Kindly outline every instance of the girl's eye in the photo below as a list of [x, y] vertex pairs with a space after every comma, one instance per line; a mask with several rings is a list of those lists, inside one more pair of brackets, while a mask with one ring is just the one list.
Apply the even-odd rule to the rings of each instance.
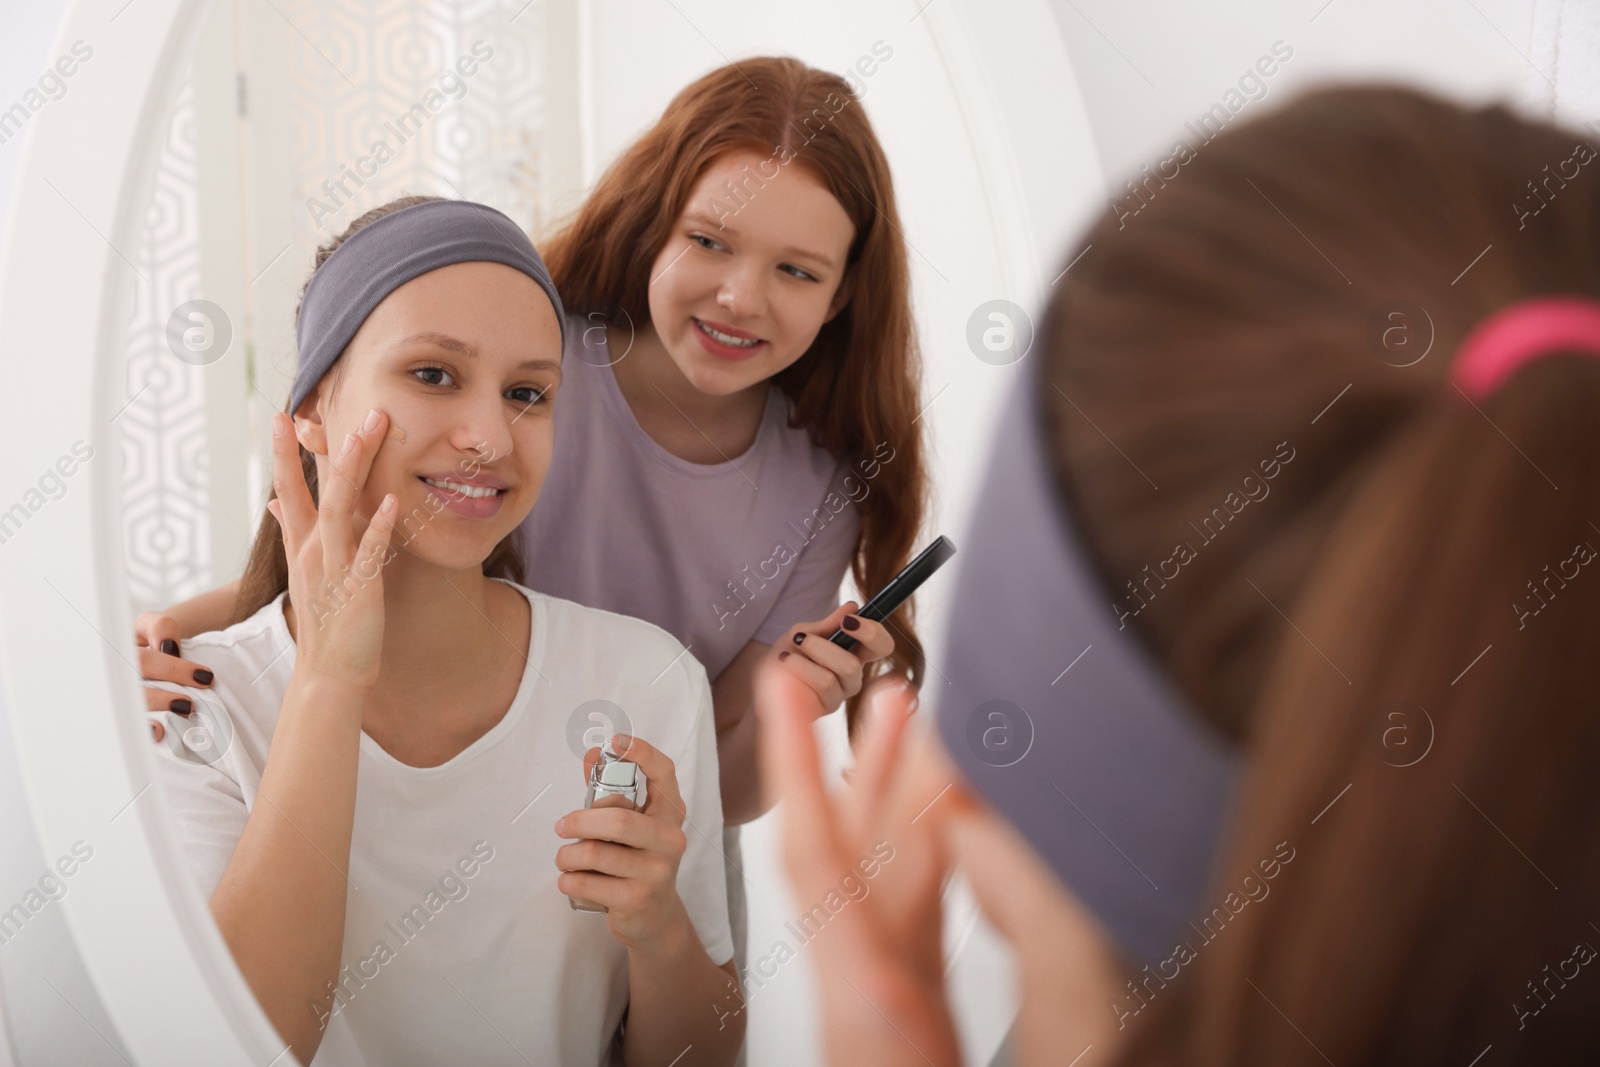
[[816, 276], [802, 269], [786, 263], [779, 268], [786, 272], [791, 272], [791, 276], [814, 282], [819, 280]]
[[[415, 369], [411, 373], [414, 375], [436, 373], [448, 378], [450, 373], [442, 367], [431, 365]], [[425, 381], [425, 384], [436, 385], [441, 385], [445, 382], [439, 381]]]
[[549, 387], [542, 387], [527, 386], [514, 388], [511, 392], [517, 394], [527, 393], [532, 395], [526, 398], [514, 397], [520, 403], [530, 406], [537, 404], [543, 404], [548, 402]]
[[719, 242], [702, 234], [693, 233], [689, 235], [689, 239], [697, 244], [703, 249], [712, 250], [720, 249], [722, 247]]

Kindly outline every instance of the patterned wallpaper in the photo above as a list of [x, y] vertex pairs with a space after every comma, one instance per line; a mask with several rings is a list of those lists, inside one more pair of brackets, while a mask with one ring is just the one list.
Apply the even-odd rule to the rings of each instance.
[[518, 12], [524, 1], [375, 3], [370, 0], [293, 0], [282, 8], [301, 36], [292, 37], [289, 70], [295, 99], [293, 180], [296, 202], [295, 247], [307, 264], [316, 245], [335, 235], [362, 212], [398, 195], [423, 194], [470, 198], [490, 204], [532, 229], [540, 224], [538, 138], [542, 107], [538, 73], [541, 40], [538, 4]]
[[[540, 3], [517, 0], [247, 0], [267, 3], [285, 24], [284, 93], [252, 92], [245, 82], [245, 124], [289, 124], [289, 190], [251, 179], [249, 163], [237, 169], [241, 203], [253, 197], [256, 212], [287, 211], [291, 244], [283, 259], [300, 280], [313, 262], [314, 250], [369, 208], [401, 194], [423, 194], [467, 198], [491, 204], [534, 231], [546, 223], [540, 192], [543, 95], [539, 73], [544, 42]], [[208, 525], [208, 443], [218, 435], [250, 432], [248, 389], [238, 399], [237, 416], [218, 426], [207, 421], [206, 361], [178, 357], [174, 329], [210, 330], [212, 324], [181, 305], [202, 297], [195, 91], [191, 80], [177, 101], [158, 154], [154, 189], [131, 260], [137, 265], [135, 309], [126, 334], [126, 396], [134, 399], [116, 421], [121, 431], [126, 559], [134, 610], [168, 606], [237, 576], [215, 572]], [[273, 342], [256, 355], [256, 336], [234, 336], [233, 344], [252, 353], [252, 374], [259, 375], [261, 357], [280, 371], [293, 371], [294, 353]], [[257, 403], [281, 407], [286, 392], [277, 375], [251, 382]], [[263, 500], [269, 454], [264, 443], [253, 449], [249, 483]], [[233, 320], [230, 328], [242, 334], [248, 324]], [[245, 517], [251, 530], [260, 516]]]
[[182, 600], [211, 586], [205, 368], [177, 358], [167, 343], [167, 325], [172, 312], [186, 302], [201, 297], [194, 89], [187, 84], [179, 96], [158, 157], [153, 193], [130, 258], [142, 276], [135, 279], [134, 313], [127, 329], [124, 393], [131, 401], [116, 418], [122, 461], [122, 495], [127, 568], [135, 610]]

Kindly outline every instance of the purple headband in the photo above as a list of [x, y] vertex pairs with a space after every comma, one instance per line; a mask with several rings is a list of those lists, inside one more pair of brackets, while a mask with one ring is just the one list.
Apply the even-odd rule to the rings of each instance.
[[416, 204], [380, 218], [353, 233], [315, 271], [302, 300], [297, 322], [298, 367], [288, 408], [291, 416], [344, 351], [366, 318], [394, 290], [420, 275], [451, 264], [475, 261], [496, 262], [522, 271], [543, 288], [554, 307], [565, 340], [565, 322], [562, 304], [548, 269], [528, 237], [509, 217], [489, 206], [461, 200], [436, 200]]
[[950, 683], [937, 688], [938, 725], [944, 745], [971, 785], [1012, 824], [1130, 955], [1146, 962], [1167, 956], [1201, 906], [1232, 797], [1238, 758], [1193, 714], [1187, 701], [1131, 630], [1118, 630], [1106, 591], [1088, 564], [1046, 460], [1036, 374], [1022, 374], [1008, 401], [960, 559], [943, 673]]

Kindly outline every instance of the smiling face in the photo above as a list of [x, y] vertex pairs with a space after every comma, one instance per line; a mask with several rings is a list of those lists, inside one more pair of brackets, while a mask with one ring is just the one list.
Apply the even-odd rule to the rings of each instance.
[[[399, 551], [451, 569], [475, 569], [532, 509], [549, 466], [553, 439], [552, 404], [561, 375], [561, 334], [554, 308], [541, 287], [520, 271], [497, 263], [465, 262], [429, 271], [394, 290], [367, 318], [336, 365], [339, 373], [325, 376], [295, 415], [301, 441], [317, 455], [319, 485], [331, 477], [328, 442], [341, 443], [375, 406], [390, 416], [388, 435], [377, 452], [357, 506], [361, 521], [369, 521], [387, 492], [397, 494], [398, 516], [391, 545]], [[432, 487], [426, 480], [470, 486], [470, 492]], [[493, 496], [471, 497], [489, 488], [498, 490]]]
[[740, 149], [715, 159], [694, 186], [683, 212], [650, 269], [649, 306], [652, 325], [680, 372], [701, 392], [721, 396], [746, 389], [778, 373], [804, 355], [823, 325], [844, 307], [850, 295], [845, 279], [846, 257], [856, 229], [842, 206], [813, 174], [794, 162], [779, 166], [778, 158]]

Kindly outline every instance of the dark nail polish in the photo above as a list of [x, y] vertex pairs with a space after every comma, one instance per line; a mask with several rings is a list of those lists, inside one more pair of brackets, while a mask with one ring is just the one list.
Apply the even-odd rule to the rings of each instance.
[[855, 615], [846, 615], [842, 621], [843, 628], [849, 631], [854, 631], [860, 628], [860, 621]]
[[794, 642], [797, 646], [802, 643], [806, 635], [802, 632], [795, 634]]
[[179, 652], [179, 647], [177, 641], [170, 639], [165, 639], [160, 644], [160, 651], [168, 655], [178, 656]]
[[188, 715], [193, 711], [191, 701], [186, 698], [177, 698], [172, 701], [170, 706], [172, 710], [181, 715]]
[[788, 657], [791, 653], [787, 651], [783, 651], [778, 655], [778, 660], [781, 661]]
[[208, 686], [213, 682], [214, 678], [213, 672], [207, 669], [197, 669], [194, 673], [194, 678], [197, 684], [204, 686]]

